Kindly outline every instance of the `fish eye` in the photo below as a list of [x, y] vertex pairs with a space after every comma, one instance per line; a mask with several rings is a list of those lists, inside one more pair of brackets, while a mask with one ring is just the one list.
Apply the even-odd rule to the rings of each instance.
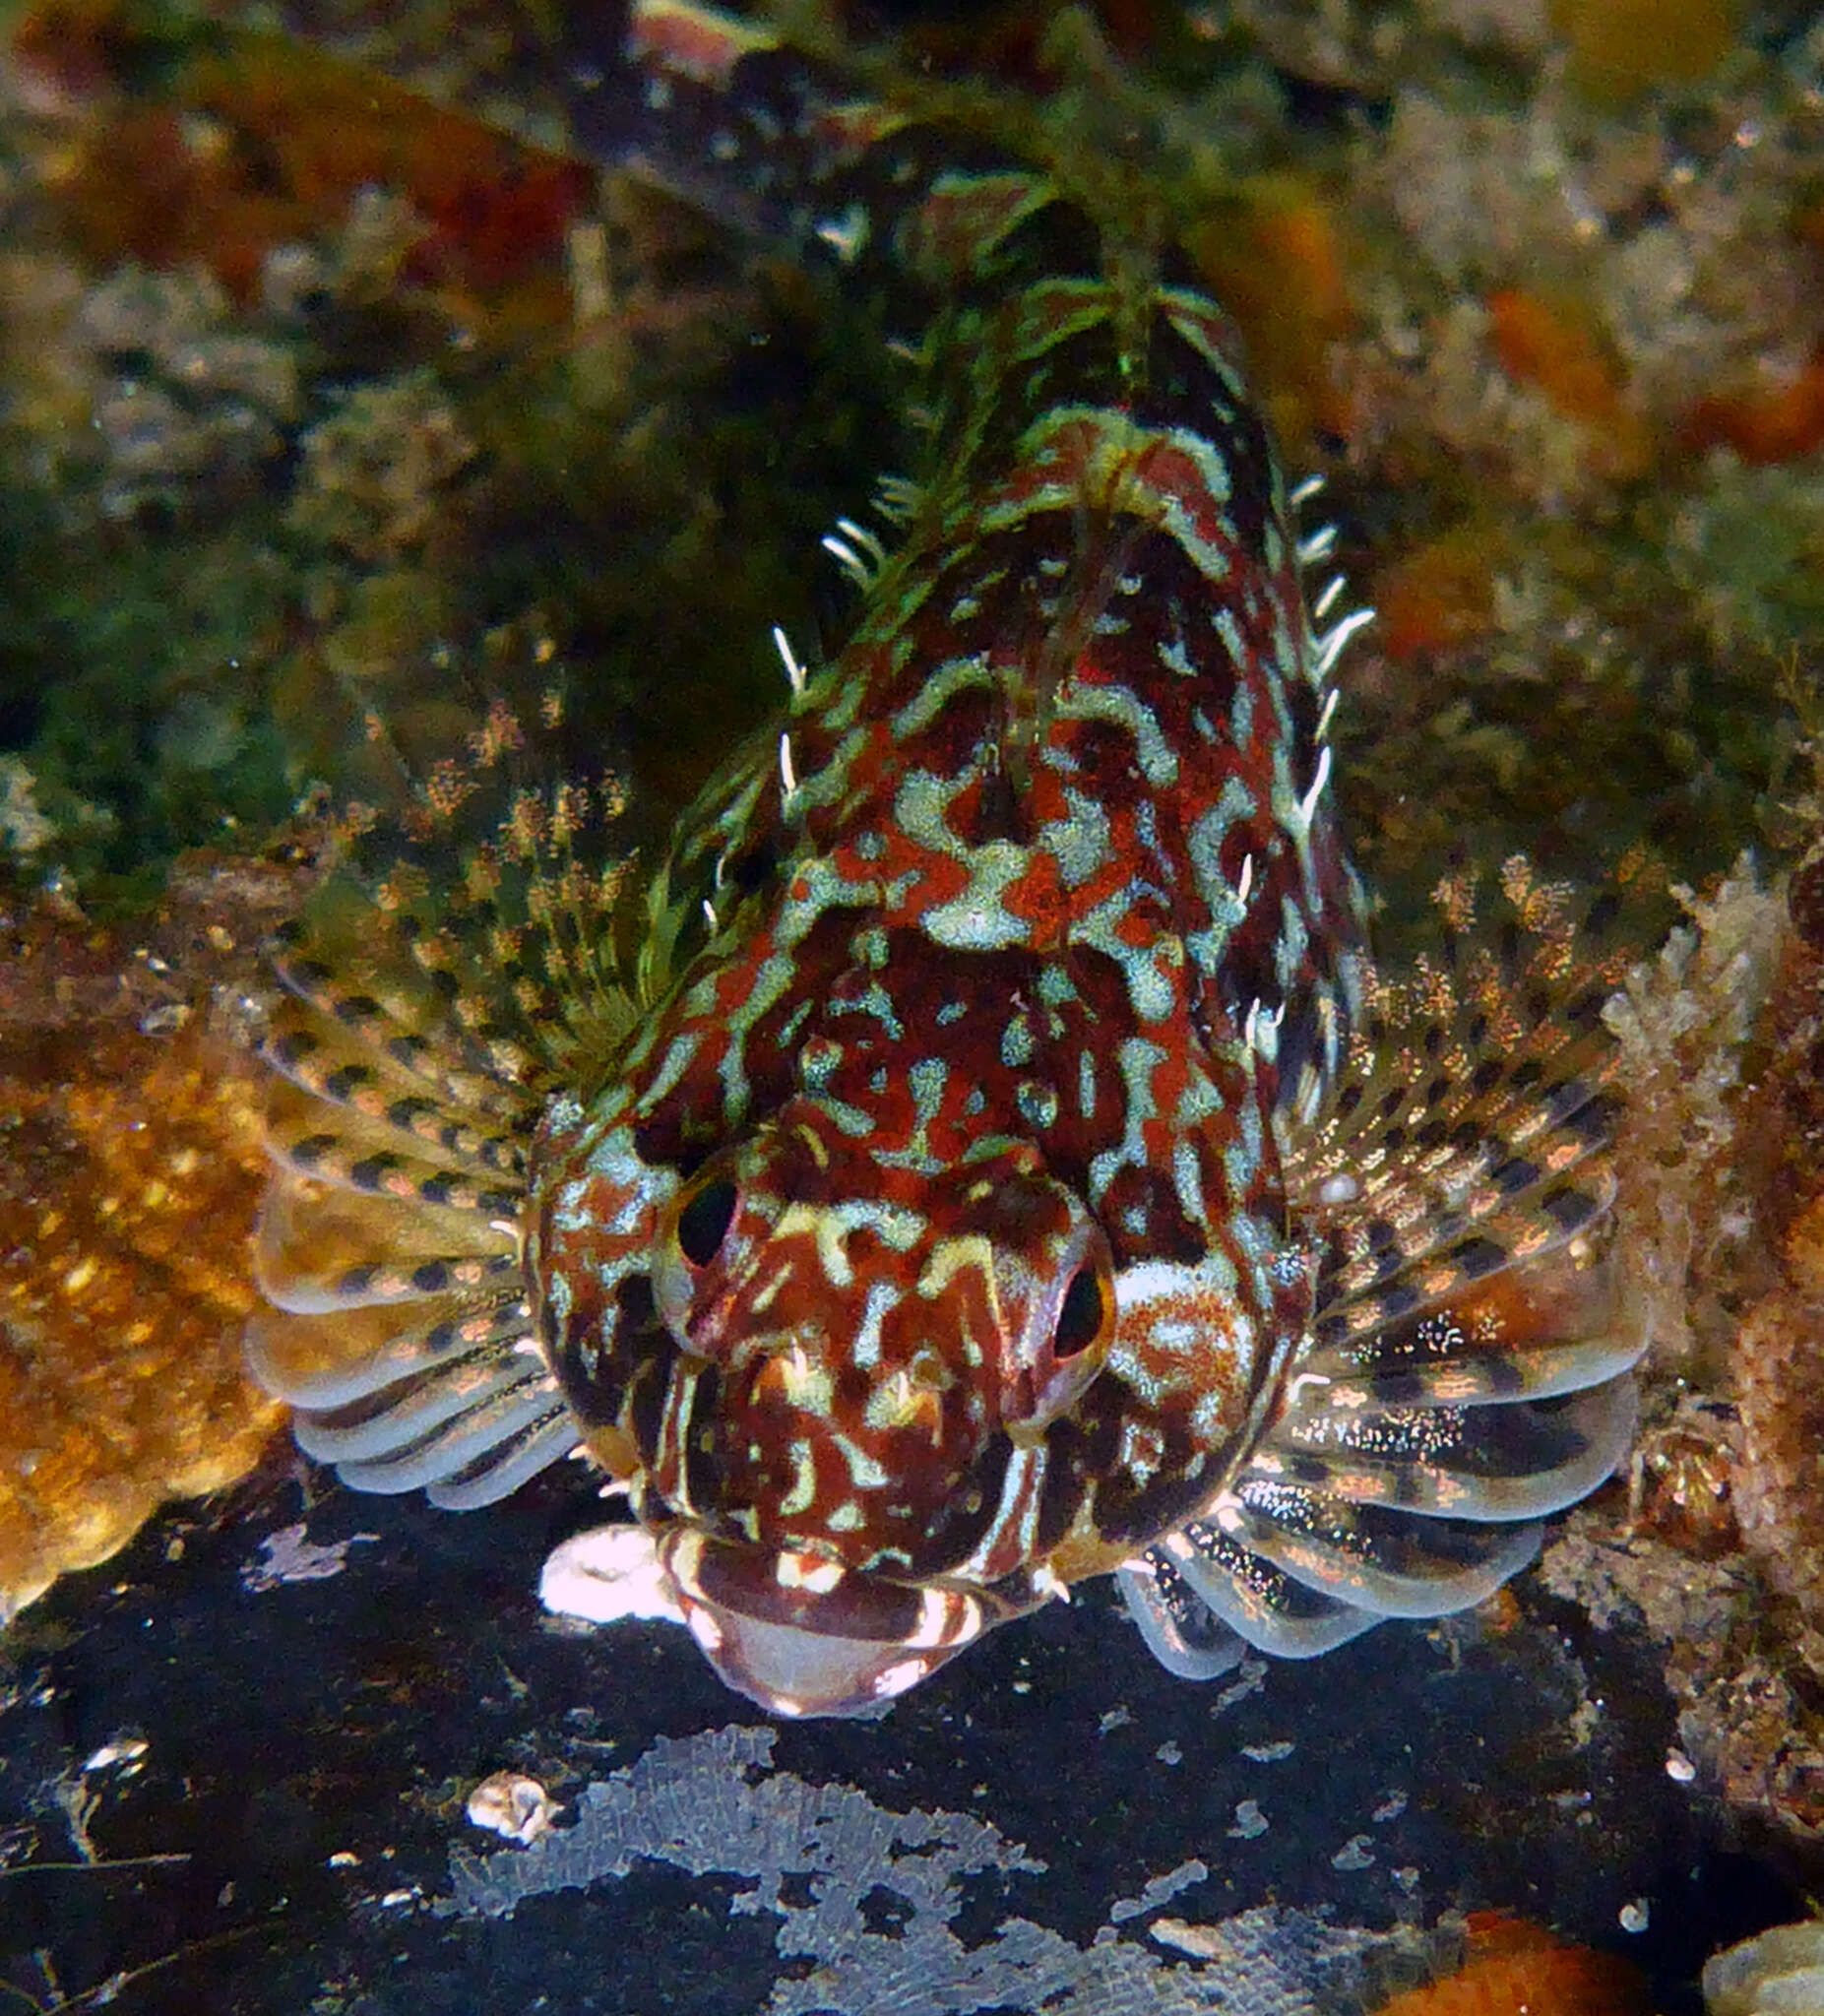
[[676, 1243], [686, 1261], [696, 1268], [705, 1268], [717, 1257], [733, 1220], [738, 1202], [737, 1184], [725, 1176], [715, 1176], [705, 1182], [683, 1201], [674, 1222]]
[[1053, 1334], [1053, 1354], [1060, 1359], [1073, 1357], [1101, 1342], [1113, 1322], [1109, 1285], [1101, 1269], [1086, 1265], [1073, 1276], [1062, 1297]]

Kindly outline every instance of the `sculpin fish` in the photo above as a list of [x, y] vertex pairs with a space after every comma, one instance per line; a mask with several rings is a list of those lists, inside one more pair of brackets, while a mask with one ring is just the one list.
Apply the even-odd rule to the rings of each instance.
[[298, 1440], [355, 1486], [479, 1507], [575, 1451], [622, 1489], [664, 1594], [728, 1684], [784, 1715], [861, 1713], [902, 1692], [993, 1627], [1110, 1573], [1151, 1648], [1177, 1674], [1221, 1672], [1246, 1644], [1283, 1657], [1324, 1653], [1386, 1617], [1432, 1617], [1481, 1601], [1533, 1555], [1541, 1520], [1604, 1480], [1629, 1445], [1641, 1335], [1610, 1259], [1612, 1063], [1599, 1016], [1609, 978], [1578, 958], [1556, 894], [1510, 866], [1507, 939], [1478, 954], [1461, 886], [1438, 959], [1396, 984], [1371, 969], [1330, 791], [1333, 671], [1361, 615], [1307, 602], [1296, 514], [1230, 324], [1126, 175], [942, 98], [882, 102], [755, 27], [676, 0], [642, 0], [621, 65], [639, 89], [579, 107], [584, 142], [646, 166], [816, 266], [872, 316], [929, 445], [925, 463], [826, 542], [863, 594], [842, 650], [789, 671], [784, 719], [711, 781], [634, 904], [640, 946], [623, 957], [600, 903], [537, 869], [575, 792], [525, 801], [511, 839], [441, 894], [379, 890], [285, 949], [268, 1053], [277, 1075], [251, 1363], [297, 1411]]

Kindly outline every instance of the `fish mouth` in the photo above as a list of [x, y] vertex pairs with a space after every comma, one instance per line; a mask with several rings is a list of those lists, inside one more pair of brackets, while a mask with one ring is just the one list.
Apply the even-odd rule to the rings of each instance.
[[903, 1583], [797, 1550], [765, 1548], [709, 1536], [693, 1526], [675, 1525], [655, 1535], [657, 1556], [683, 1621], [723, 1682], [770, 1712], [790, 1718], [866, 1716], [877, 1714], [990, 1628], [1032, 1606], [1010, 1604], [997, 1592], [954, 1582]]

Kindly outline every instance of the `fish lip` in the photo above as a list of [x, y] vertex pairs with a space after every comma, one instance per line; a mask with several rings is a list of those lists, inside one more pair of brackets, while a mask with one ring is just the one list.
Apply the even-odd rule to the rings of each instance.
[[958, 1581], [901, 1582], [876, 1570], [853, 1570], [807, 1551], [724, 1539], [682, 1521], [658, 1537], [659, 1555], [684, 1620], [703, 1653], [724, 1682], [771, 1712], [795, 1719], [824, 1716], [852, 1717], [876, 1714], [988, 1630], [1023, 1610], [982, 1587]]

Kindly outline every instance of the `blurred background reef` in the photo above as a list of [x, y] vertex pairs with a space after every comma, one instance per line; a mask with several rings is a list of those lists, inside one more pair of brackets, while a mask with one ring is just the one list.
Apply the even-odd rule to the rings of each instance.
[[[150, 0], [42, 0], [0, 16], [0, 1616], [122, 1544], [165, 1496], [218, 1489], [256, 1462], [277, 1421], [237, 1364], [259, 1160], [243, 1037], [261, 1010], [260, 945], [314, 878], [329, 804], [389, 803], [470, 749], [501, 697], [532, 723], [552, 691], [565, 706], [529, 764], [613, 771], [628, 788], [630, 845], [651, 844], [723, 748], [779, 697], [768, 632], [838, 641], [847, 605], [816, 539], [869, 492], [894, 395], [819, 289], [678, 205], [567, 155], [547, 15], [454, 0], [382, 10], [351, 0], [288, 25]], [[1709, 1790], [1794, 1844], [1824, 1827], [1824, 1493], [1811, 1453], [1824, 1426], [1824, 826], [1816, 683], [1824, 602], [1824, 32], [1810, 7], [1677, 0], [1418, 0], [945, 7], [870, 0], [779, 0], [763, 11], [888, 73], [953, 75], [1025, 95], [1067, 144], [1123, 152], [1164, 195], [1214, 289], [1244, 324], [1291, 470], [1325, 474], [1337, 568], [1380, 615], [1346, 660], [1339, 777], [1352, 846], [1400, 948], [1452, 850], [1488, 864], [1522, 848], [1590, 894], [1624, 853], [1692, 892], [1669, 947], [1655, 926], [1615, 1027], [1632, 1051], [1627, 1226], [1659, 1326], [1641, 1458], [1547, 1549], [1543, 1585], [1661, 1646], [1684, 1746]]]

